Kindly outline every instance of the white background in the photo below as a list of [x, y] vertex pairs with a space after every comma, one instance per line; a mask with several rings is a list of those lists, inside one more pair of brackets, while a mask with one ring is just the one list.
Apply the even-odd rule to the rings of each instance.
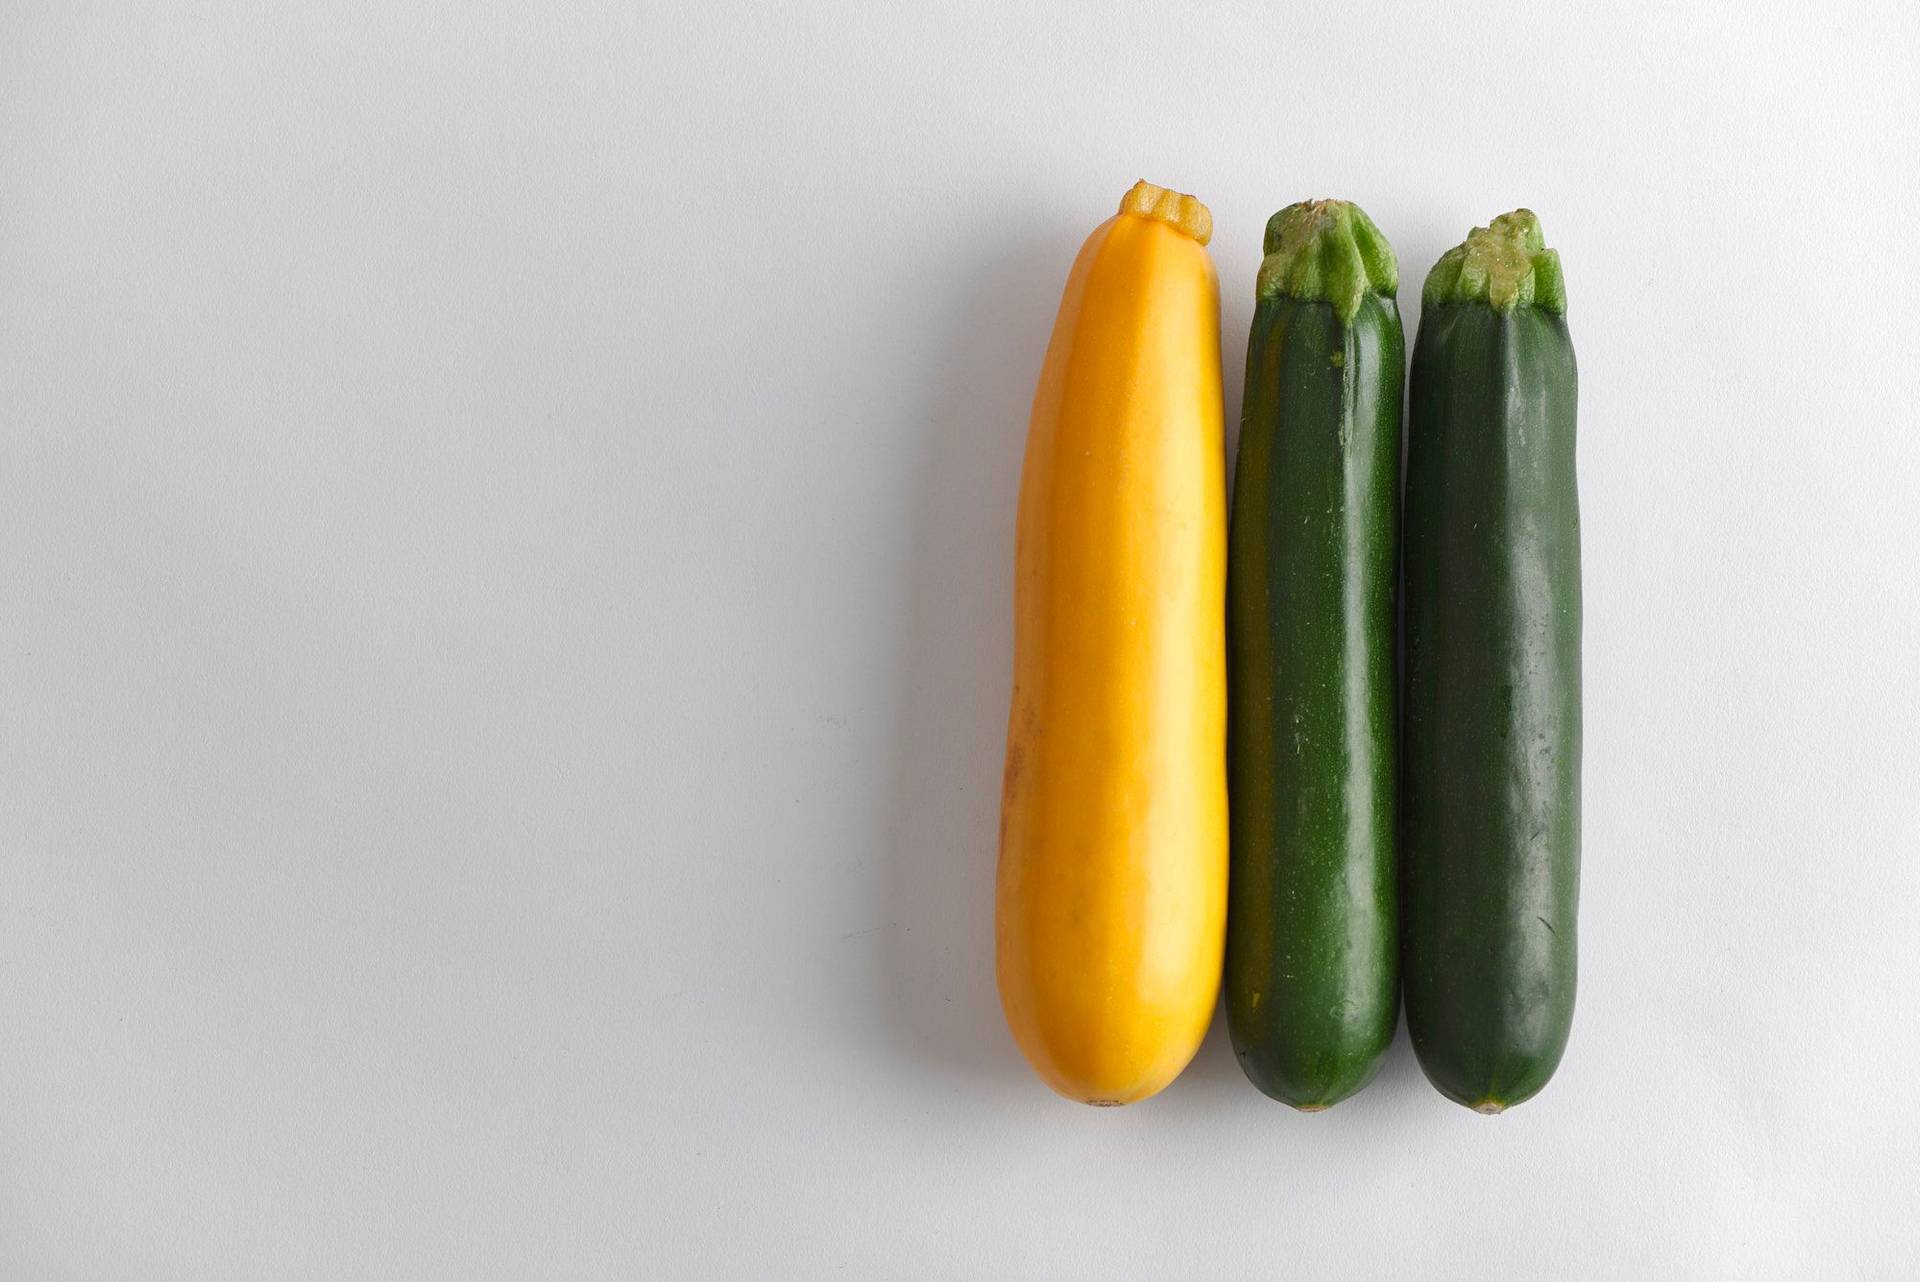
[[[1920, 21], [1909, 4], [1657, 6], [919, 6], [325, 3], [11, 4], [0, 7], [0, 1275], [8, 1279], [1020, 1277], [1897, 1277], [1920, 1250], [1915, 905], [1920, 899], [1915, 373]], [[1359, 200], [1399, 250], [1410, 339], [1425, 269], [1474, 222], [1527, 203], [1564, 256], [1581, 371], [1587, 687], [1581, 996], [1570, 1053], [1547, 1092], [1503, 1118], [1475, 1117], [1428, 1089], [1402, 1038], [1374, 1087], [1324, 1116], [1296, 1116], [1244, 1083], [1218, 1025], [1185, 1077], [1150, 1103], [1100, 1112], [1057, 1100], [1025, 1069], [1001, 1023], [991, 971], [991, 892], [1010, 631], [1013, 506], [1028, 401], [1071, 255], [1136, 177], [1198, 193], [1214, 211], [1232, 422], [1264, 219], [1304, 196]]]

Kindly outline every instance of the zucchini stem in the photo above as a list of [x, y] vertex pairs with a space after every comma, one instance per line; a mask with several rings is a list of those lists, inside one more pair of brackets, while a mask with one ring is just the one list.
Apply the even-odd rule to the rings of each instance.
[[1135, 183], [1122, 199], [1118, 213], [1152, 219], [1166, 223], [1204, 246], [1209, 243], [1213, 228], [1211, 214], [1207, 207], [1195, 197], [1157, 186], [1142, 180]]

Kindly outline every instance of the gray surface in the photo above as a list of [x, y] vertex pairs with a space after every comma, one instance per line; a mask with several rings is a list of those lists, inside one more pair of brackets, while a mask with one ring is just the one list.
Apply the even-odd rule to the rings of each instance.
[[[766, 14], [604, 4], [63, 5], [0, 6], [0, 1276], [10, 1279], [1337, 1276], [1896, 1276], [1920, 1249], [1914, 903], [1920, 899], [1914, 531], [1915, 17], [1892, 3], [1748, 16], [1479, 12], [1033, 7], [937, 14], [799, 5]], [[1264, 217], [1304, 195], [1358, 198], [1397, 245], [1410, 283], [1473, 222], [1528, 202], [1565, 256], [1582, 370], [1588, 689], [1583, 993], [1566, 1067], [1544, 1096], [1500, 1120], [1472, 1116], [1427, 1089], [1402, 1040], [1374, 1088], [1324, 1117], [1296, 1117], [1246, 1087], [1219, 1032], [1162, 1098], [1117, 1113], [1069, 1107], [1027, 1074], [1001, 1024], [991, 978], [991, 876], [1009, 637], [1012, 505], [1027, 404], [1064, 272], [1079, 241], [1139, 176], [1198, 192], [1215, 211], [1232, 413]]]

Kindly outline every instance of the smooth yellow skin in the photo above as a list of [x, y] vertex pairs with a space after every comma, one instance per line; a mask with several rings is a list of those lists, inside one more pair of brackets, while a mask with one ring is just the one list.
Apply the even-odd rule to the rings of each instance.
[[1018, 507], [1015, 671], [1005, 774], [997, 894], [997, 971], [1003, 1006], [1014, 1036], [1033, 1067], [1061, 1095], [1092, 1104], [1124, 1104], [1151, 1096], [1173, 1080], [1195, 1054], [1214, 1012], [1222, 965], [1228, 859], [1225, 766], [1225, 497], [1217, 282], [1204, 243], [1212, 222], [1200, 202], [1141, 183], [1085, 244], [1070, 274], [1034, 402]]

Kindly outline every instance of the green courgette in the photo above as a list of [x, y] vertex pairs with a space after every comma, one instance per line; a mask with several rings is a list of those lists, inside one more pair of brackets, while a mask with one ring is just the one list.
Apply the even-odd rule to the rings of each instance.
[[1250, 339], [1228, 554], [1230, 863], [1226, 990], [1230, 1035], [1244, 1072], [1267, 1095], [1304, 1110], [1323, 1108], [1361, 1089], [1378, 1070], [1397, 1020], [1395, 600], [1404, 343], [1396, 304], [1397, 268], [1389, 245], [1362, 211], [1343, 201], [1316, 201], [1289, 206], [1268, 222]]
[[1402, 805], [1403, 974], [1409, 1030], [1422, 1070], [1442, 1093], [1481, 1112], [1494, 1113], [1537, 1094], [1556, 1070], [1568, 1039], [1575, 997], [1581, 765], [1580, 560], [1575, 465], [1576, 370], [1560, 264], [1529, 210], [1496, 218], [1442, 258], [1426, 281], [1411, 374], [1404, 527], [1405, 657]]

